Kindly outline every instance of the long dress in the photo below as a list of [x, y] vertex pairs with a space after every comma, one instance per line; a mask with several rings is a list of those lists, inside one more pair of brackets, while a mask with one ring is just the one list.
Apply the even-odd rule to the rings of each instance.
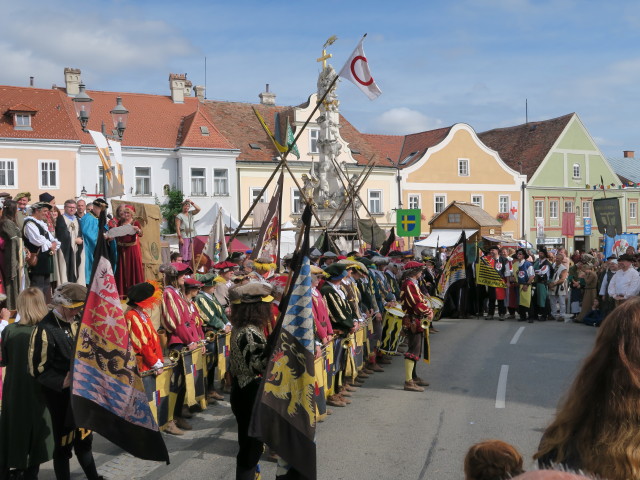
[[0, 366], [6, 366], [0, 421], [0, 466], [23, 470], [49, 461], [52, 457], [54, 446], [51, 417], [45, 403], [40, 385], [29, 373], [28, 368], [29, 361], [28, 356], [30, 338], [35, 327], [14, 323], [7, 326], [2, 332], [1, 355]]
[[583, 296], [582, 301], [581, 310], [576, 320], [578, 322], [582, 322], [587, 314], [593, 309], [593, 301], [596, 297], [597, 275], [593, 271], [589, 270], [590, 271], [585, 272], [585, 277], [584, 279], [585, 283]]
[[20, 229], [16, 223], [8, 219], [0, 220], [0, 236], [3, 240], [2, 255], [0, 265], [5, 292], [7, 296], [7, 309], [16, 310], [16, 302], [20, 289], [20, 283], [22, 268], [21, 264], [23, 247], [22, 236]]
[[93, 259], [98, 237], [98, 218], [91, 212], [89, 212], [80, 219], [80, 223], [83, 233], [84, 246], [85, 266], [85, 282], [90, 282], [93, 265]]
[[[130, 287], [139, 283], [144, 282], [144, 273], [142, 263], [142, 258], [139, 239], [137, 234], [121, 236], [117, 238], [117, 252], [118, 265], [115, 276], [118, 290], [121, 296], [126, 295]], [[140, 228], [140, 224], [134, 220], [133, 226]]]

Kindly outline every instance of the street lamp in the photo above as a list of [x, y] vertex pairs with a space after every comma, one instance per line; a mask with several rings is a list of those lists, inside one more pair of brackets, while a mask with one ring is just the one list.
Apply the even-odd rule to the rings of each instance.
[[403, 203], [402, 205], [401, 186], [401, 180], [402, 178], [400, 174], [399, 160], [398, 162], [394, 162], [390, 157], [387, 157], [387, 159], [396, 169], [396, 178], [398, 190], [398, 209], [402, 209]]
[[123, 135], [127, 125], [129, 112], [122, 104], [122, 98], [118, 96], [116, 99], [116, 106], [109, 112], [111, 113], [114, 127], [116, 129], [118, 136], [118, 140], [122, 140]]
[[[116, 97], [116, 105], [109, 113], [111, 114], [114, 127], [118, 135], [107, 135], [103, 121], [102, 126], [102, 132], [105, 137], [114, 140], [121, 141], [127, 126], [129, 111], [123, 106], [121, 97]], [[86, 93], [84, 84], [79, 84], [79, 92], [73, 99], [74, 107], [77, 115], [82, 127], [83, 132], [88, 133], [87, 126], [90, 116], [93, 99]]]
[[88, 132], [86, 128], [90, 115], [93, 100], [85, 91], [85, 86], [82, 82], [79, 86], [79, 92], [73, 99], [75, 111], [78, 118], [81, 123], [82, 131], [86, 133]]

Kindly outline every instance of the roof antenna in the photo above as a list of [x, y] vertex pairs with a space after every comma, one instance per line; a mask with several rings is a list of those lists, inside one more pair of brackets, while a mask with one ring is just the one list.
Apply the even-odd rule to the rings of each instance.
[[525, 123], [528, 124], [528, 99], [525, 99]]
[[205, 55], [204, 60], [204, 71], [205, 83], [205, 93], [204, 98], [206, 101], [207, 87], [207, 58]]

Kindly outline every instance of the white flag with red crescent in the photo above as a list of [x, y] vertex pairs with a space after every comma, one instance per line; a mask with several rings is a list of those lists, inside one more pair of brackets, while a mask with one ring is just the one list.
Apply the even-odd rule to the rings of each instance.
[[338, 75], [354, 84], [371, 100], [376, 99], [382, 92], [374, 80], [371, 74], [366, 56], [363, 49], [364, 36], [360, 41], [348, 60], [340, 71]]

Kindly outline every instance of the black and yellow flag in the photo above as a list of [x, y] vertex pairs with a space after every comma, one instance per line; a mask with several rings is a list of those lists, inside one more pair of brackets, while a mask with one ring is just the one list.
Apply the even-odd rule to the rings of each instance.
[[479, 251], [478, 256], [478, 261], [476, 265], [476, 284], [499, 288], [504, 288], [506, 285], [504, 281], [497, 271], [489, 265]]

